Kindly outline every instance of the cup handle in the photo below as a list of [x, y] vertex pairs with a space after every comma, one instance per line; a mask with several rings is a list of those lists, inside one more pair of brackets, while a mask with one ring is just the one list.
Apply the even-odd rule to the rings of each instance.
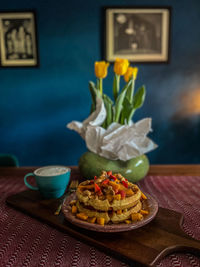
[[39, 190], [38, 187], [30, 185], [27, 180], [28, 177], [30, 176], [34, 176], [34, 177], [36, 176], [32, 173], [29, 173], [25, 175], [24, 180], [25, 185], [29, 188], [33, 190]]

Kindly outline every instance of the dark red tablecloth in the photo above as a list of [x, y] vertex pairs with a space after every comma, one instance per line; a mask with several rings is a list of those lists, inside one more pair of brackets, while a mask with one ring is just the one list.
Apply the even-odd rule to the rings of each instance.
[[[1, 176], [0, 183], [0, 266], [4, 267], [13, 266], [17, 267], [34, 266], [53, 266], [86, 267], [92, 266], [111, 267], [127, 266], [127, 265], [101, 252], [95, 248], [87, 245], [75, 239], [68, 235], [58, 231], [49, 226], [34, 219], [6, 205], [5, 201], [8, 196], [26, 189], [23, 183], [23, 177], [19, 177], [15, 179]], [[200, 177], [188, 176], [148, 176], [139, 183], [142, 190], [149, 193], [158, 201], [160, 206], [178, 211], [184, 214], [185, 219], [183, 226], [184, 231], [189, 235], [200, 240]], [[200, 266], [200, 259], [190, 254], [180, 254], [176, 253], [167, 257], [160, 262], [157, 266], [179, 266], [183, 267], [194, 266]]]

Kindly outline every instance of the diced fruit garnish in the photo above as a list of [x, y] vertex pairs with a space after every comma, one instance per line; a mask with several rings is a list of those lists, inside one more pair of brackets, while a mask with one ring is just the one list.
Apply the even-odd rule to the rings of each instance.
[[140, 210], [140, 212], [142, 215], [146, 215], [150, 213], [146, 210]]
[[99, 196], [102, 196], [103, 194], [101, 190], [100, 190], [95, 193]]
[[114, 190], [115, 194], [118, 194], [118, 190], [119, 191], [116, 187]]
[[101, 176], [105, 176], [104, 177], [108, 174], [107, 173], [106, 171], [102, 171]]
[[72, 206], [76, 204], [76, 200], [72, 200], [71, 202], [70, 200], [70, 205]]
[[88, 220], [89, 223], [95, 223], [96, 219], [96, 217], [89, 217]]
[[118, 191], [120, 187], [120, 185], [112, 181], [109, 181], [109, 185], [111, 185], [114, 191], [117, 192], [118, 192]]
[[126, 181], [122, 181], [122, 183], [127, 189], [128, 187], [128, 183]]
[[94, 185], [95, 189], [95, 193], [100, 196], [101, 195], [103, 194], [100, 187], [95, 183]]
[[109, 183], [109, 179], [107, 179], [103, 181], [102, 184], [103, 185], [105, 185]]
[[103, 218], [97, 218], [97, 222], [98, 224], [103, 226], [105, 223], [105, 219]]
[[117, 194], [112, 197], [116, 200], [121, 200], [121, 194]]
[[88, 217], [85, 213], [77, 213], [76, 216], [78, 218], [85, 221], [89, 218]]
[[99, 176], [98, 180], [102, 181], [106, 178], [108, 177], [104, 175], [100, 175], [102, 176]]
[[146, 200], [148, 198], [144, 195], [145, 194], [141, 192], [141, 195], [142, 199]]
[[115, 181], [117, 179], [114, 175], [110, 175], [110, 179], [113, 179]]
[[95, 180], [99, 177], [96, 176], [94, 176], [94, 180]]
[[130, 224], [131, 222], [131, 220], [125, 220], [125, 221], [126, 224]]
[[95, 192], [97, 192], [101, 190], [101, 189], [96, 183], [94, 184], [95, 188]]
[[126, 196], [126, 194], [124, 190], [119, 190], [119, 194], [121, 195], [121, 199], [124, 199]]
[[132, 189], [127, 189], [126, 192], [126, 196], [130, 196], [134, 195], [134, 191], [133, 193]]
[[127, 189], [121, 182], [119, 185], [119, 190], [121, 190], [126, 191]]
[[74, 205], [73, 205], [71, 210], [72, 212], [72, 214], [76, 214], [77, 212], [77, 207]]
[[107, 174], [108, 176], [112, 175], [112, 171], [108, 171]]
[[121, 210], [117, 210], [117, 214], [120, 215], [122, 214], [122, 210], [120, 209]]
[[143, 215], [139, 213], [135, 213], [131, 214], [131, 217], [132, 221], [141, 221], [143, 219]]

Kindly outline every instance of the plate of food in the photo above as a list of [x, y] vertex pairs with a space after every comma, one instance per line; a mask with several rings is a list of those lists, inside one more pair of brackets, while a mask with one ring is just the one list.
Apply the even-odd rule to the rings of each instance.
[[112, 172], [101, 171], [103, 172], [99, 177], [95, 176], [93, 180], [86, 180], [80, 183], [75, 193], [68, 196], [65, 200], [62, 206], [62, 211], [66, 219], [73, 224], [79, 227], [94, 231], [103, 232], [119, 232], [133, 230], [148, 224], [156, 216], [158, 209], [158, 203], [153, 197], [148, 194], [144, 194], [137, 185], [130, 182], [119, 173], [112, 174]]

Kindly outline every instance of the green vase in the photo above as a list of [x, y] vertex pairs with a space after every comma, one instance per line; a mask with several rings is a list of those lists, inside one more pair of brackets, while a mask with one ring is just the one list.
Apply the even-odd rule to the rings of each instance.
[[140, 180], [145, 177], [149, 169], [149, 161], [146, 155], [142, 155], [127, 161], [115, 160], [110, 160], [91, 152], [85, 152], [81, 157], [79, 161], [79, 168], [81, 173], [84, 178], [93, 179], [95, 175], [96, 176], [100, 175], [102, 170], [109, 171], [111, 170], [114, 173], [120, 173], [131, 182], [136, 182]]

